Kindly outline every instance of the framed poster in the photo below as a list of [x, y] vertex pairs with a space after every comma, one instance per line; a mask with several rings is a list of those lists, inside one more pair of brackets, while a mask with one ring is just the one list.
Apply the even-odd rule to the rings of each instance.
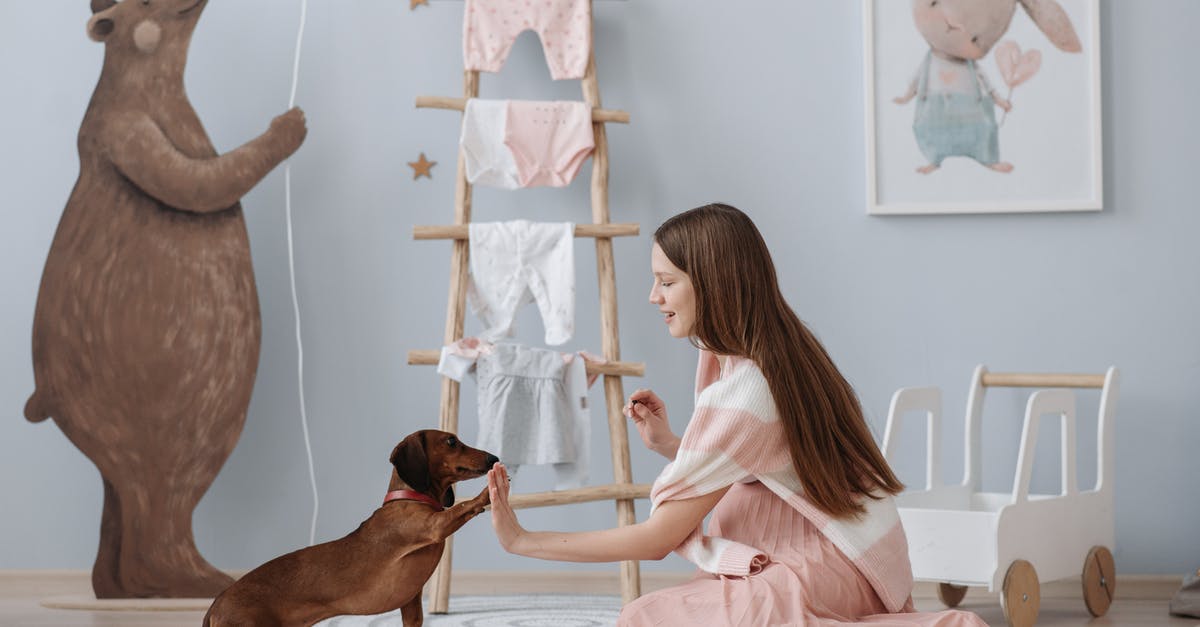
[[863, 0], [868, 214], [986, 213], [1102, 210], [1103, 203], [1098, 0]]

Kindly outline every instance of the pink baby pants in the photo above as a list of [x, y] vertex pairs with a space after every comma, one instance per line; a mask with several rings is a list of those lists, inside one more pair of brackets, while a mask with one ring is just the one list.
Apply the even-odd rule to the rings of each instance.
[[464, 57], [466, 69], [493, 72], [499, 72], [517, 36], [525, 30], [532, 30], [539, 34], [552, 79], [581, 79], [586, 72], [591, 42], [590, 0], [466, 0], [464, 22]]

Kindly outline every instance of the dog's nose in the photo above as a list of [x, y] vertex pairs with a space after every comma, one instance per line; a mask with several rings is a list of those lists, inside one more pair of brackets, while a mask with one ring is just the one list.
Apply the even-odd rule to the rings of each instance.
[[498, 457], [492, 454], [488, 454], [486, 464], [489, 469], [493, 467], [497, 463], [500, 461]]

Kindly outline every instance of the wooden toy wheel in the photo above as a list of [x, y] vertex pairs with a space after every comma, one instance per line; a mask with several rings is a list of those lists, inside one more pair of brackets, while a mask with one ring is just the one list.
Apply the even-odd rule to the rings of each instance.
[[943, 582], [939, 584], [937, 593], [939, 598], [946, 607], [951, 608], [957, 607], [961, 603], [967, 592], [967, 587]]
[[1011, 564], [1004, 578], [1001, 600], [1005, 617], [1011, 627], [1030, 627], [1035, 624], [1039, 611], [1040, 599], [1039, 581], [1033, 565], [1026, 560], [1018, 559]]
[[1082, 575], [1083, 597], [1088, 610], [1095, 617], [1103, 616], [1107, 611], [1115, 595], [1116, 580], [1114, 560], [1110, 551], [1105, 546], [1094, 546], [1089, 552], [1085, 560]]

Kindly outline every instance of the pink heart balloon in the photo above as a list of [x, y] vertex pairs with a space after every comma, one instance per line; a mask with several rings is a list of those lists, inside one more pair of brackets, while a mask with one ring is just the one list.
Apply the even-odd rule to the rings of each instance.
[[1002, 77], [1010, 88], [1018, 86], [1034, 75], [1040, 68], [1042, 56], [1039, 50], [1032, 49], [1022, 54], [1020, 46], [1011, 39], [998, 43], [995, 49], [995, 58]]

